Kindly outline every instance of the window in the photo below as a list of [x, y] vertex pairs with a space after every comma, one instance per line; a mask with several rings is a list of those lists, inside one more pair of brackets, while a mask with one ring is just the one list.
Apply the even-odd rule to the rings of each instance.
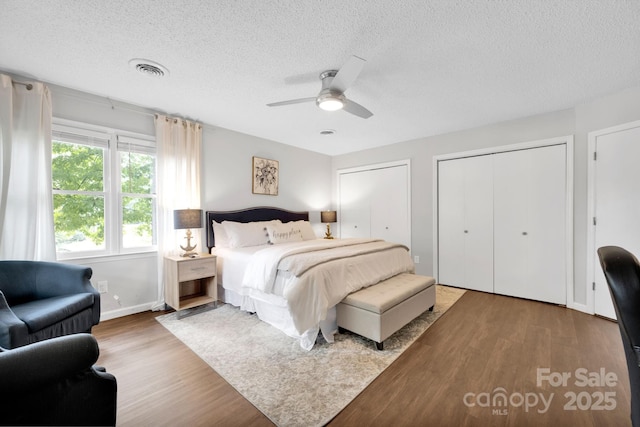
[[119, 202], [121, 219], [121, 244], [124, 249], [143, 247], [149, 247], [155, 245], [154, 233], [155, 203], [155, 173], [156, 163], [154, 142], [141, 140], [123, 136], [118, 136], [118, 150], [120, 183]]
[[155, 142], [149, 137], [125, 134], [115, 131], [71, 126], [54, 123], [52, 143], [52, 174], [55, 236], [58, 258], [66, 258], [146, 251], [155, 249], [155, 225], [156, 209], [155, 176], [156, 165], [155, 152]]

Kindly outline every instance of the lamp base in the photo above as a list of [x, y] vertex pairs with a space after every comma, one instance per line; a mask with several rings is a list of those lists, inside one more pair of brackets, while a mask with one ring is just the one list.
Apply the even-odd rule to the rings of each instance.
[[197, 256], [197, 252], [194, 251], [195, 247], [196, 249], [197, 244], [192, 245], [191, 247], [191, 242], [192, 234], [190, 229], [188, 229], [186, 233], [186, 237], [187, 243], [186, 247], [180, 245], [180, 248], [184, 251], [186, 251], [180, 256], [185, 257], [193, 257]]
[[327, 224], [327, 230], [325, 234], [325, 239], [333, 239], [335, 238], [331, 235], [330, 224]]

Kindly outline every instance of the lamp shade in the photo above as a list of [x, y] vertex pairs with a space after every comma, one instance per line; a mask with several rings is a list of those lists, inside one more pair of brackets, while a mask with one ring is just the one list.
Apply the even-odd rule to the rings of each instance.
[[174, 229], [191, 229], [202, 228], [202, 210], [198, 209], [185, 209], [183, 210], [174, 210]]
[[322, 211], [321, 214], [321, 222], [324, 223], [333, 223], [337, 222], [337, 212], [335, 211]]

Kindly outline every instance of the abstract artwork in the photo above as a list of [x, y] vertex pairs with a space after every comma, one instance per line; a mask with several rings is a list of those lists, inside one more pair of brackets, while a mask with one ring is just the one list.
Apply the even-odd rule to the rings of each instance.
[[252, 192], [255, 194], [274, 195], [278, 195], [279, 175], [279, 161], [267, 159], [253, 156], [252, 161]]

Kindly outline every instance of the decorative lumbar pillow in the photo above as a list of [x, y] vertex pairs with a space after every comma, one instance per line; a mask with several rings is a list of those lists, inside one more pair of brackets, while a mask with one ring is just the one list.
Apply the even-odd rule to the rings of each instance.
[[313, 240], [318, 238], [315, 233], [312, 226], [309, 221], [299, 220], [301, 221], [295, 221], [284, 224], [291, 224], [296, 226], [300, 228], [302, 235], [302, 240]]
[[291, 223], [282, 223], [284, 224], [271, 225], [267, 225], [265, 229], [267, 233], [269, 241], [269, 244], [278, 244], [283, 243], [298, 242], [303, 241], [302, 232], [299, 226], [295, 225]]
[[281, 220], [274, 220], [270, 221], [260, 221], [247, 223], [243, 223], [228, 221], [223, 221], [222, 224], [223, 225], [228, 238], [228, 247], [233, 248], [264, 245], [269, 244], [269, 237], [265, 232], [264, 228], [269, 225], [274, 225], [281, 224]]
[[212, 221], [214, 235], [215, 243], [216, 247], [224, 248], [229, 247], [229, 239], [226, 232], [225, 228], [222, 224], [215, 221]]

